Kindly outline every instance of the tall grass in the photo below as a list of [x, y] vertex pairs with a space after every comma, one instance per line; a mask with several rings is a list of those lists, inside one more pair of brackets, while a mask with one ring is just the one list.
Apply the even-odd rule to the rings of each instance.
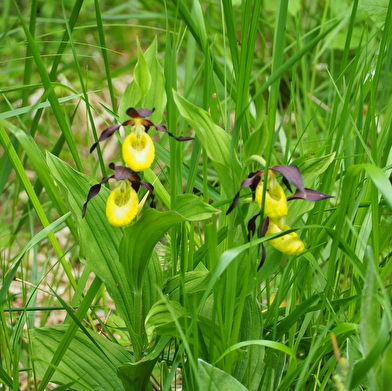
[[[392, 135], [391, 75], [392, 4], [380, 1], [328, 2], [233, 2], [164, 1], [106, 2], [81, 0], [73, 2], [4, 2], [0, 35], [2, 71], [0, 125], [0, 172], [1, 348], [0, 389], [46, 390], [60, 383], [59, 389], [92, 390], [170, 390], [177, 384], [188, 390], [389, 390], [391, 386], [390, 301], [392, 188], [390, 184]], [[150, 128], [156, 149], [155, 165], [141, 174], [143, 180], [153, 183], [157, 208], [155, 212], [142, 202], [137, 220], [125, 229], [110, 227], [103, 210], [111, 185], [102, 186], [100, 195], [90, 200], [85, 220], [80, 215], [90, 187], [110, 173], [108, 162], [122, 163], [120, 148], [124, 132], [100, 145], [92, 155], [88, 148], [110, 124], [127, 120], [127, 107], [157, 108], [150, 121], [164, 124], [174, 136], [194, 136], [196, 140], [181, 142]], [[230, 215], [226, 213], [248, 173], [279, 165], [297, 165], [301, 171], [305, 186], [335, 196], [319, 202], [290, 201], [287, 222], [306, 244], [306, 251], [296, 256], [283, 255], [259, 235], [263, 217], [256, 219], [256, 235], [249, 237], [248, 224], [260, 210], [245, 187], [240, 192], [240, 202]], [[267, 256], [258, 272], [263, 245]], [[141, 190], [139, 200], [148, 194]]]

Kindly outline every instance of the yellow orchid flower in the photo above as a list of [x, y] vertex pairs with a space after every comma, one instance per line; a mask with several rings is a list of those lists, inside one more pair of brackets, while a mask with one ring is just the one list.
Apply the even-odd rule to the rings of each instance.
[[136, 172], [140, 172], [150, 168], [154, 160], [155, 156], [155, 148], [152, 140], [150, 136], [145, 132], [145, 128], [142, 123], [137, 123], [132, 127], [131, 134], [126, 137], [124, 141], [122, 146], [122, 150], [123, 158], [125, 162], [132, 170]]
[[123, 227], [129, 225], [133, 220], [136, 216], [138, 209], [138, 199], [136, 191], [132, 187], [129, 181], [125, 180], [124, 181], [120, 181], [118, 186], [111, 192], [107, 200], [106, 207], [106, 215], [108, 220], [111, 225], [118, 227]]
[[114, 179], [118, 182], [118, 186], [110, 193], [106, 203], [106, 216], [110, 224], [117, 227], [123, 227], [129, 225], [137, 215], [138, 209], [138, 199], [137, 192], [140, 186], [144, 187], [150, 192], [150, 196], [152, 200], [150, 206], [155, 207], [153, 190], [153, 186], [149, 183], [141, 180], [137, 174], [127, 167], [116, 166], [112, 163], [108, 166], [116, 172], [109, 176], [103, 178], [101, 182], [91, 187], [86, 200], [83, 206], [82, 213], [83, 219], [87, 210], [87, 205], [90, 200], [98, 194], [101, 188], [102, 184], [107, 183], [110, 179]]
[[[287, 203], [287, 199], [283, 190], [283, 189], [278, 182], [276, 176], [272, 170], [268, 170], [267, 189], [266, 187], [265, 193], [264, 214], [269, 217], [275, 219], [283, 217], [287, 215], [288, 211]], [[262, 178], [257, 185], [255, 192], [255, 199], [260, 208], [262, 208], [263, 201], [264, 187], [264, 181]]]
[[142, 108], [136, 109], [132, 107], [126, 110], [126, 114], [132, 118], [120, 124], [116, 124], [112, 125], [103, 131], [98, 140], [94, 143], [90, 149], [90, 154], [97, 147], [98, 143], [107, 139], [123, 126], [131, 125], [131, 132], [124, 140], [122, 148], [123, 158], [131, 170], [135, 172], [140, 172], [150, 168], [155, 158], [155, 148], [152, 139], [147, 133], [150, 127], [153, 126], [157, 131], [164, 132], [178, 141], [182, 141], [193, 140], [193, 137], [181, 136], [178, 137], [169, 132], [165, 126], [161, 124], [156, 125], [146, 118], [150, 116], [154, 111], [155, 109], [149, 110], [151, 109]]
[[[299, 236], [294, 232], [289, 233], [274, 239], [271, 239], [269, 242], [273, 247], [285, 254], [292, 255], [297, 255], [301, 254], [305, 250], [305, 246]], [[291, 229], [286, 223], [285, 217], [283, 217], [279, 219], [274, 219], [270, 218], [269, 221], [268, 227], [266, 232], [266, 236], [276, 234]]]

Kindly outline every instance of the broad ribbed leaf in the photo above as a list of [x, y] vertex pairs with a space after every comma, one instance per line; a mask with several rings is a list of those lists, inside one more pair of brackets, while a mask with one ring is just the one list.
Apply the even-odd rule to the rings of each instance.
[[[263, 375], [261, 370], [263, 363], [265, 347], [261, 345], [254, 344], [247, 347], [245, 356], [235, 364], [233, 375], [250, 390], [257, 390]], [[256, 340], [260, 337], [260, 332], [263, 328], [262, 313], [260, 306], [256, 299], [252, 296], [248, 296], [245, 303], [239, 337], [241, 341]]]
[[198, 370], [199, 378], [200, 390], [207, 391], [247, 391], [247, 389], [237, 380], [229, 374], [200, 359], [198, 361]]
[[172, 211], [164, 212], [159, 212], [154, 209], [148, 209], [138, 221], [125, 229], [124, 237], [121, 243], [119, 256], [126, 276], [127, 274], [132, 291], [137, 292], [141, 289], [143, 282], [144, 274], [148, 264], [152, 252], [159, 239], [175, 224], [187, 220], [177, 213]]
[[213, 214], [220, 213], [221, 211], [204, 202], [201, 197], [198, 197], [192, 194], [185, 194], [177, 196], [174, 204], [171, 208], [174, 210], [185, 218], [190, 221], [195, 221], [204, 220], [210, 218]]
[[155, 365], [157, 358], [153, 359], [143, 359], [135, 363], [128, 363], [123, 365], [120, 369], [119, 376], [124, 386], [124, 389], [128, 391], [147, 391], [152, 390], [151, 382], [150, 377]]
[[[133, 358], [130, 351], [120, 345], [113, 343], [101, 336], [95, 333], [89, 333], [96, 343], [95, 345], [83, 332], [78, 331], [75, 335], [59, 366], [60, 371], [56, 371], [51, 381], [60, 384], [65, 384], [71, 381], [75, 381], [71, 388], [75, 390], [85, 391], [89, 390], [114, 391], [125, 390], [117, 374], [119, 367], [128, 362], [132, 362]], [[32, 344], [35, 373], [38, 378], [43, 376], [47, 368], [47, 363], [50, 362], [59, 345], [67, 329], [67, 326], [52, 326], [34, 329], [30, 331], [30, 339]]]
[[120, 247], [120, 259], [128, 276], [132, 290], [139, 291], [143, 283], [144, 273], [149, 261], [150, 256], [156, 244], [167, 231], [175, 224], [181, 222], [205, 219], [220, 211], [204, 203], [199, 197], [191, 195], [185, 195], [178, 197], [173, 211], [163, 212], [159, 212], [154, 209], [148, 209], [137, 222], [125, 229], [125, 234]]

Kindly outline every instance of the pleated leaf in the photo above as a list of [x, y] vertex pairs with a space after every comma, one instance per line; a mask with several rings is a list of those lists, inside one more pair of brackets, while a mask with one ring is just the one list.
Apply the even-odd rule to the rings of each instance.
[[198, 361], [198, 370], [200, 389], [204, 391], [247, 391], [247, 389], [237, 380], [229, 374], [200, 359]]
[[[114, 391], [125, 390], [117, 374], [118, 368], [125, 363], [133, 360], [132, 356], [130, 351], [120, 345], [113, 343], [101, 336], [95, 333], [90, 334], [96, 343], [95, 345], [83, 332], [78, 331], [75, 335], [59, 366], [59, 370], [56, 371], [51, 381], [58, 384], [65, 384], [74, 381], [71, 389], [83, 391], [91, 390], [98, 391]], [[47, 363], [50, 362], [59, 345], [68, 327], [62, 324], [61, 326], [52, 326], [34, 329], [30, 331], [30, 335], [33, 352], [33, 358], [36, 376], [39, 378], [43, 376], [47, 368]]]
[[138, 292], [143, 284], [144, 274], [151, 254], [156, 244], [161, 238], [174, 224], [186, 221], [191, 221], [205, 219], [220, 211], [202, 202], [200, 198], [192, 195], [179, 196], [173, 209], [178, 209], [166, 212], [159, 212], [154, 209], [147, 210], [137, 222], [125, 229], [125, 234], [120, 247], [120, 259], [127, 273], [132, 289]]

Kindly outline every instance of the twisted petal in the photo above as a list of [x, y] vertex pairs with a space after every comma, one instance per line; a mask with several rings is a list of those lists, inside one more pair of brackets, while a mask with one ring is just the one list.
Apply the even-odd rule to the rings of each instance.
[[99, 139], [92, 145], [90, 149], [90, 153], [92, 153], [95, 149], [97, 147], [98, 143], [103, 141], [107, 139], [113, 135], [113, 133], [117, 131], [122, 125], [120, 124], [116, 124], [112, 125], [103, 131]]
[[135, 217], [137, 213], [138, 207], [138, 199], [137, 194], [130, 184], [130, 183], [125, 182], [121, 182], [120, 186], [114, 189], [109, 196], [106, 205], [106, 215], [110, 224], [117, 227], [122, 227], [130, 224]]
[[157, 124], [159, 125], [154, 125], [157, 131], [164, 132], [168, 134], [171, 137], [177, 140], [178, 141], [187, 141], [196, 139], [194, 137], [184, 136], [175, 136], [170, 132], [167, 130], [166, 126], [165, 126], [161, 124]]
[[155, 108], [151, 109], [141, 108], [138, 109], [131, 107], [127, 109], [126, 114], [132, 118], [145, 118], [150, 116], [155, 110]]
[[280, 165], [272, 167], [271, 168], [272, 170], [278, 172], [283, 175], [283, 182], [289, 190], [291, 193], [291, 189], [290, 182], [296, 186], [298, 190], [297, 191], [302, 194], [305, 192], [302, 175], [298, 167], [293, 165]]
[[[305, 248], [304, 244], [297, 234], [294, 232], [292, 232], [271, 240], [269, 242], [273, 247], [285, 254], [292, 255], [297, 255], [303, 252]], [[274, 219], [270, 218], [266, 236], [283, 232], [291, 228], [286, 224], [285, 218], [278, 219]]]
[[287, 200], [297, 199], [301, 199], [306, 200], [312, 202], [314, 202], [330, 198], [334, 198], [334, 196], [329, 195], [312, 189], [306, 188], [305, 188], [303, 193], [301, 193], [298, 189], [294, 195], [287, 197]]
[[[287, 201], [286, 197], [282, 188], [277, 181], [275, 174], [269, 170], [267, 184], [267, 188], [265, 192], [265, 197], [264, 211], [265, 215], [273, 219], [277, 219], [286, 216], [288, 212]], [[264, 181], [262, 179], [258, 184], [256, 188], [255, 195], [255, 199], [261, 209], [263, 200], [264, 185]]]
[[127, 164], [133, 171], [138, 172], [143, 171], [149, 168], [152, 164], [154, 160], [155, 156], [155, 148], [153, 142], [151, 138], [147, 133], [143, 132], [140, 135], [133, 132], [128, 136], [126, 137], [122, 146], [122, 152], [124, 160]]
[[240, 200], [240, 190], [246, 187], [250, 187], [254, 192], [257, 187], [257, 185], [260, 181], [260, 175], [262, 175], [263, 171], [257, 171], [259, 172], [251, 173], [249, 174], [248, 178], [243, 181], [240, 189], [235, 196], [233, 201], [226, 213], [227, 216], [235, 207], [236, 207]]

